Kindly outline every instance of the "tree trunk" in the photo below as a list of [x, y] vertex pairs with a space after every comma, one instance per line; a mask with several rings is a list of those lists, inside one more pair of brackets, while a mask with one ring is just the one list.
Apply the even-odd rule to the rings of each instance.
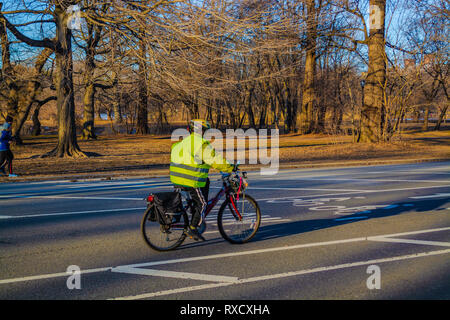
[[[18, 102], [18, 93], [19, 89], [17, 85], [16, 81], [14, 81], [14, 71], [10, 59], [10, 44], [7, 31], [6, 24], [6, 20], [1, 15], [0, 20], [0, 38], [1, 44], [2, 60], [1, 81], [5, 83], [8, 90], [8, 97], [6, 103], [6, 108], [7, 114], [14, 118], [15, 118], [17, 110]], [[2, 7], [2, 3], [0, 3], [0, 11]]]
[[318, 108], [317, 113], [317, 121], [315, 122], [313, 132], [318, 133], [324, 133], [325, 131], [325, 120], [326, 116], [327, 108], [325, 105], [322, 105]]
[[140, 42], [141, 57], [139, 61], [139, 78], [138, 82], [139, 90], [138, 96], [139, 96], [137, 115], [136, 134], [149, 134], [148, 121], [148, 104], [147, 81], [147, 72], [146, 63], [143, 59], [145, 58], [146, 54], [146, 47], [142, 39]]
[[316, 52], [317, 32], [317, 21], [315, 0], [308, 0], [306, 5], [307, 9], [307, 18], [306, 22], [307, 26], [306, 53], [305, 67], [304, 74], [303, 85], [302, 104], [301, 111], [298, 115], [297, 125], [300, 127], [296, 130], [304, 133], [310, 133], [313, 129], [313, 121], [314, 123], [313, 115], [315, 111], [316, 98], [315, 87]]
[[424, 116], [424, 122], [422, 128], [423, 131], [428, 131], [429, 121], [430, 107], [428, 106], [425, 107]]
[[55, 100], [58, 98], [55, 96], [50, 96], [45, 99], [41, 101], [37, 101], [37, 103], [34, 109], [32, 117], [33, 125], [31, 134], [34, 136], [37, 136], [41, 134], [41, 124], [39, 120], [39, 115], [41, 107], [50, 101]]
[[84, 74], [84, 96], [83, 100], [84, 112], [84, 119], [82, 133], [82, 139], [87, 140], [93, 139], [97, 139], [95, 132], [94, 119], [95, 121], [95, 97], [96, 89], [94, 75], [95, 69], [96, 67], [94, 58], [95, 56], [95, 47], [97, 46], [100, 35], [97, 33], [94, 37], [93, 29], [90, 25], [88, 32], [89, 32], [89, 37], [87, 42], [85, 67]]
[[371, 21], [370, 34], [368, 43], [369, 57], [369, 61], [368, 72], [364, 89], [364, 100], [361, 115], [361, 125], [360, 142], [377, 142], [381, 140], [384, 120], [384, 88], [386, 76], [386, 67], [385, 40], [384, 36], [385, 26], [385, 14], [386, 0], [370, 0], [371, 7], [375, 6], [375, 14], [371, 14], [371, 19], [376, 18], [375, 21]]
[[45, 47], [36, 59], [35, 66], [33, 71], [34, 73], [28, 83], [26, 90], [26, 95], [22, 102], [18, 104], [17, 109], [16, 117], [12, 133], [16, 140], [16, 144], [22, 144], [22, 140], [20, 136], [20, 132], [25, 122], [28, 118], [31, 109], [36, 97], [41, 90], [41, 83], [39, 77], [42, 71], [44, 65], [50, 56], [54, 51]]
[[123, 120], [122, 113], [120, 94], [116, 92], [115, 95], [115, 99], [113, 103], [114, 122], [116, 125], [121, 124], [122, 124]]
[[249, 122], [250, 127], [252, 128], [256, 128], [255, 119], [252, 104], [252, 100], [254, 88], [253, 86], [249, 86], [247, 90], [246, 99], [246, 106]]
[[444, 107], [441, 111], [439, 117], [435, 126], [434, 130], [440, 130], [440, 127], [446, 115], [448, 107], [448, 104], [444, 106]]
[[33, 124], [31, 136], [39, 136], [41, 133], [41, 124], [39, 120], [39, 117], [40, 107], [36, 106], [33, 113], [32, 118]]
[[96, 91], [94, 83], [88, 83], [85, 87], [84, 97], [83, 101], [84, 107], [84, 118], [82, 135], [82, 139], [87, 140], [93, 139], [97, 139], [95, 132], [94, 120], [95, 118], [95, 91]]
[[69, 157], [78, 158], [87, 156], [80, 149], [77, 142], [75, 119], [75, 111], [73, 81], [73, 67], [71, 37], [72, 33], [68, 26], [68, 14], [58, 3], [55, 8], [55, 15], [57, 19], [56, 24], [56, 48], [55, 55], [56, 59], [55, 78], [57, 94], [58, 141], [58, 143], [55, 149], [43, 156]]

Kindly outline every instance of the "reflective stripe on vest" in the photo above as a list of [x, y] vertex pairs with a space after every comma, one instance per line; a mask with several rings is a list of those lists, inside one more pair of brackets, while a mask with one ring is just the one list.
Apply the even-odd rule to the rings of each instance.
[[172, 176], [184, 178], [186, 179], [195, 181], [200, 182], [206, 182], [207, 180], [207, 178], [194, 177], [192, 176], [172, 171], [170, 174]]
[[197, 172], [208, 173], [209, 171], [209, 169], [207, 168], [195, 167], [188, 165], [171, 162], [170, 166], [184, 169]]

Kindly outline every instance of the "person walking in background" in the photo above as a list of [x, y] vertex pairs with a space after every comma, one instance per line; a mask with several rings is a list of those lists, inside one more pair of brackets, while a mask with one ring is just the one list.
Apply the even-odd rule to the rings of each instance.
[[[10, 177], [17, 177], [17, 175], [13, 173], [13, 168], [12, 163], [14, 156], [10, 149], [10, 143], [13, 139], [11, 129], [12, 124], [13, 120], [11, 116], [7, 116], [5, 122], [1, 128], [0, 137], [0, 171], [3, 175], [7, 175]], [[5, 169], [6, 167], [9, 173], [6, 173]]]

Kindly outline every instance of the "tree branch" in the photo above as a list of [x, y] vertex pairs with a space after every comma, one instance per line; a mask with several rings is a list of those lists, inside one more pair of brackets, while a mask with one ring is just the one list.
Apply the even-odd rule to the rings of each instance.
[[5, 23], [7, 27], [16, 38], [30, 46], [35, 47], [43, 47], [55, 50], [56, 46], [54, 42], [47, 38], [42, 39], [44, 40], [38, 40], [32, 39], [26, 36], [22, 33], [12, 24], [8, 21], [1, 11], [3, 5], [4, 4], [0, 2], [0, 18], [3, 18]]

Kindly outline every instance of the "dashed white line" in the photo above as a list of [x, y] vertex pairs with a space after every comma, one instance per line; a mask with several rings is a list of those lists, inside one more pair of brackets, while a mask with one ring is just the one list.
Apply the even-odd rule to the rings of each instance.
[[[39, 275], [22, 277], [16, 278], [6, 279], [0, 280], [0, 284], [7, 284], [21, 282], [39, 280], [55, 278], [62, 277], [67, 277], [71, 275], [66, 272], [59, 272], [61, 273], [56, 273]], [[112, 269], [112, 267], [106, 267], [104, 268], [99, 268], [82, 270], [79, 274], [85, 274], [103, 272], [108, 271]]]
[[437, 193], [437, 194], [421, 196], [417, 196], [409, 197], [411, 199], [420, 199], [437, 198], [450, 198], [450, 193]]
[[[199, 261], [232, 257], [257, 254], [263, 253], [276, 252], [321, 246], [359, 242], [384, 237], [390, 237], [437, 232], [450, 230], [450, 227], [443, 227], [445, 228], [427, 229], [400, 233], [379, 235], [338, 240], [301, 244], [294, 245], [261, 249], [227, 253], [193, 257], [183, 258], [168, 260], [156, 261], [141, 263], [126, 265], [119, 267], [137, 268], [150, 267], [160, 265], [174, 264], [178, 263]], [[28, 281], [68, 276], [69, 275], [65, 272], [58, 273], [21, 277], [0, 280], [0, 284], [5, 284]], [[450, 249], [398, 257], [375, 260], [371, 260], [364, 262], [357, 262], [356, 264], [366, 263], [374, 261], [392, 261], [406, 259], [423, 256], [449, 253]], [[100, 268], [81, 270], [81, 274], [90, 273], [110, 271], [114, 267], [105, 267]], [[197, 286], [196, 288], [202, 288], [205, 286]], [[276, 277], [276, 275], [270, 275], [269, 277]]]
[[105, 197], [85, 196], [60, 196], [57, 195], [53, 196], [30, 196], [27, 198], [32, 198], [53, 199], [72, 199], [93, 200], [109, 200], [107, 201], [114, 200], [137, 201], [143, 201], [144, 198], [140, 198], [120, 197]]
[[315, 273], [342, 269], [374, 264], [378, 264], [388, 262], [407, 260], [436, 255], [446, 254], [450, 253], [450, 249], [435, 251], [425, 252], [414, 254], [378, 259], [369, 260], [343, 264], [315, 268], [275, 274], [271, 274], [262, 276], [240, 279], [234, 282], [223, 282], [212, 284], [186, 287], [177, 289], [146, 293], [133, 296], [129, 296], [114, 298], [117, 300], [130, 300], [145, 299], [162, 296], [208, 289], [234, 285], [263, 281], [269, 281], [289, 277]]
[[234, 277], [218, 275], [201, 274], [197, 273], [179, 272], [163, 270], [150, 269], [127, 267], [118, 267], [111, 270], [113, 272], [132, 274], [151, 276], [163, 277], [183, 279], [187, 279], [204, 281], [219, 282], [236, 282], [238, 279], [238, 277]]
[[58, 213], [38, 214], [30, 215], [8, 216], [0, 216], [0, 218], [5, 219], [9, 219], [30, 218], [42, 217], [55, 216], [73, 215], [84, 214], [100, 213], [111, 212], [116, 212], [131, 211], [144, 210], [147, 208], [145, 207], [140, 207], [136, 208], [128, 208], [114, 209], [96, 210], [86, 211], [66, 212]]
[[395, 238], [379, 237], [373, 237], [367, 239], [371, 241], [386, 242], [396, 243], [413, 244], [422, 245], [441, 246], [450, 247], [450, 242], [429, 241], [418, 240], [410, 239], [399, 239]]

